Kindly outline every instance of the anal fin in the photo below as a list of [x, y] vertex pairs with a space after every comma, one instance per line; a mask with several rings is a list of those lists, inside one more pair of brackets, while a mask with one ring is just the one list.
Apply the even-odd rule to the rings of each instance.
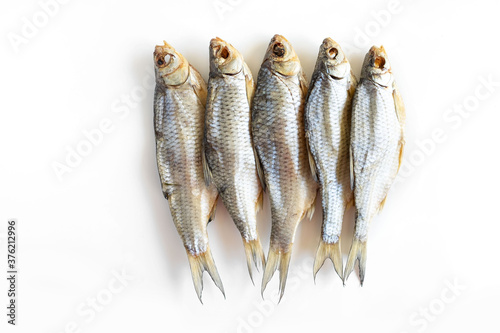
[[257, 214], [263, 207], [264, 195], [264, 193], [263, 188], [260, 192], [256, 202], [256, 205], [255, 210]]
[[311, 220], [313, 216], [315, 211], [315, 207], [316, 195], [315, 195], [314, 199], [313, 199], [311, 204], [303, 213], [300, 219], [301, 220], [305, 218], [306, 217], [310, 220]]
[[380, 212], [383, 208], [386, 202], [387, 196], [387, 194], [381, 202], [378, 209], [378, 212]]

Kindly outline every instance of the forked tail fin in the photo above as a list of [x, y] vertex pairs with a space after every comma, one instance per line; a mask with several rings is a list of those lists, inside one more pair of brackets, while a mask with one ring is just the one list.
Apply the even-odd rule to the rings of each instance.
[[286, 249], [282, 249], [277, 246], [271, 246], [269, 250], [267, 261], [262, 282], [261, 292], [262, 296], [268, 283], [274, 274], [277, 268], [280, 273], [279, 280], [279, 290], [280, 296], [279, 301], [281, 301], [282, 296], [283, 296], [287, 278], [290, 260], [291, 256], [292, 243]]
[[314, 279], [316, 279], [316, 275], [319, 270], [323, 265], [326, 259], [329, 258], [333, 263], [334, 268], [338, 275], [343, 281], [343, 268], [340, 238], [336, 243], [327, 243], [321, 240], [317, 250], [316, 257], [315, 257], [313, 273]]
[[359, 269], [360, 281], [362, 287], [365, 275], [365, 272], [367, 253], [366, 241], [363, 242], [357, 238], [353, 238], [353, 240], [349, 254], [346, 266], [344, 273], [344, 284], [347, 279], [352, 271], [357, 260], [359, 260]]
[[257, 239], [248, 241], [243, 239], [248, 268], [249, 274], [253, 284], [254, 282], [253, 275], [252, 260], [257, 271], [261, 268], [265, 268], [265, 257], [260, 240], [256, 238]]
[[225, 299], [225, 294], [221, 279], [216, 268], [210, 249], [207, 246], [207, 250], [205, 252], [195, 255], [187, 251], [189, 261], [194, 285], [197, 295], [201, 303], [203, 304], [202, 300], [203, 280], [203, 272], [206, 271], [208, 272], [215, 284], [220, 290], [223, 294]]

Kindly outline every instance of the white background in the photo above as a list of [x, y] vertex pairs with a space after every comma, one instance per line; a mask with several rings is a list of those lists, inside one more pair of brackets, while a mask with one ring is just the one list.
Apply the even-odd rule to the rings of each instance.
[[[19, 219], [19, 264], [18, 327], [6, 325], [7, 282], [0, 273], [1, 332], [201, 332], [401, 332], [494, 331], [500, 305], [498, 253], [498, 165], [500, 74], [498, 62], [499, 3], [492, 1], [459, 1], [401, 0], [392, 5], [387, 1], [251, 1], [247, 0], [193, 1], [67, 1], [47, 17], [38, 1], [1, 2], [0, 9], [1, 34], [0, 163], [0, 270], [6, 272], [6, 219]], [[152, 114], [152, 51], [164, 39], [179, 50], [208, 79], [208, 41], [216, 35], [227, 40], [242, 52], [255, 77], [270, 39], [276, 32], [284, 35], [293, 44], [310, 79], [320, 42], [328, 35], [342, 44], [358, 76], [363, 57], [371, 44], [385, 45], [407, 108], [407, 144], [401, 176], [391, 190], [385, 209], [373, 222], [369, 239], [366, 284], [362, 288], [355, 273], [344, 287], [328, 261], [313, 282], [312, 263], [320, 235], [320, 213], [299, 225], [287, 288], [282, 302], [276, 306], [277, 277], [270, 282], [262, 302], [259, 279], [254, 287], [248, 276], [241, 239], [222, 204], [208, 229], [212, 251], [226, 290], [226, 301], [206, 274], [202, 306], [195, 295], [185, 251], [172, 223], [167, 203], [162, 196], [155, 162]], [[113, 127], [59, 178], [54, 169], [55, 163], [67, 164], [68, 151], [87, 145], [84, 132], [96, 129], [103, 120]], [[345, 260], [351, 243], [353, 211], [348, 211], [344, 225], [342, 252]], [[260, 233], [267, 254], [270, 228], [267, 200], [265, 212], [260, 215]], [[114, 276], [123, 271], [134, 278], [121, 288]], [[100, 300], [96, 311], [89, 305], [96, 296]], [[30, 33], [26, 21], [40, 26]], [[483, 84], [490, 79], [497, 83], [492, 86]], [[131, 97], [131, 107], [124, 104]]]

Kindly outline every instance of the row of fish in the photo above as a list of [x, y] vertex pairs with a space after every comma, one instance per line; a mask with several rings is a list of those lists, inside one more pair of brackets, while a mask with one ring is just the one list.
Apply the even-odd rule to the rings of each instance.
[[[301, 219], [313, 216], [316, 194], [321, 197], [323, 214], [321, 238], [313, 268], [314, 277], [327, 258], [331, 259], [339, 276], [345, 281], [358, 261], [361, 285], [364, 281], [366, 258], [366, 243], [370, 221], [383, 206], [389, 189], [399, 169], [404, 145], [403, 127], [405, 116], [403, 103], [395, 83], [387, 55], [383, 47], [372, 47], [365, 58], [359, 82], [353, 74], [348, 60], [339, 45], [328, 37], [321, 44], [315, 69], [308, 87], [299, 59], [291, 45], [283, 36], [275, 35], [269, 43], [256, 83], [242, 56], [233, 46], [218, 37], [210, 41], [210, 69], [208, 88], [196, 69], [178, 52], [166, 42], [154, 50], [156, 81], [154, 101], [157, 160], [163, 192], [168, 201], [174, 223], [187, 251], [196, 293], [201, 301], [203, 272], [207, 271], [223, 294], [224, 290], [210, 250], [206, 225], [214, 218], [217, 199], [221, 198], [243, 239], [249, 273], [253, 281], [254, 269], [264, 268], [262, 293], [277, 269], [279, 273], [280, 300], [283, 295], [296, 229]], [[264, 190], [269, 194], [272, 221], [270, 245], [266, 261], [257, 230], [257, 213], [262, 206]], [[342, 261], [340, 239], [344, 211], [352, 204], [356, 209], [354, 236], [345, 270]]]

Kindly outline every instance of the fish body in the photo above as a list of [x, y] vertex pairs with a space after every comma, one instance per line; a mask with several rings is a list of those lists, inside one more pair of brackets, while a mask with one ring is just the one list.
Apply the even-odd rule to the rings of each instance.
[[210, 251], [207, 230], [207, 224], [214, 214], [217, 200], [217, 189], [212, 185], [207, 187], [204, 180], [202, 160], [203, 152], [202, 148], [206, 95], [206, 85], [198, 72], [189, 64], [185, 58], [172, 47], [165, 42], [163, 46], [156, 46], [154, 54], [156, 79], [156, 85], [154, 99], [154, 125], [155, 129], [157, 162], [163, 193], [169, 204], [173, 221], [185, 247], [191, 268], [194, 286], [200, 301], [203, 287], [202, 277], [203, 271], [207, 270], [217, 286], [224, 293], [222, 284]]
[[310, 170], [304, 130], [304, 107], [307, 88], [300, 62], [291, 45], [284, 37], [275, 34], [269, 45], [258, 75], [256, 90], [252, 105], [252, 133], [256, 154], [259, 174], [270, 198], [272, 224], [270, 246], [262, 284], [262, 293], [277, 268], [280, 272], [280, 299], [285, 287], [292, 246], [298, 224], [307, 214], [312, 215], [317, 187]]
[[320, 186], [319, 192], [321, 196], [323, 215], [321, 238], [318, 248], [314, 265], [314, 277], [323, 264], [326, 258], [330, 258], [339, 276], [343, 278], [342, 257], [340, 243], [340, 238], [344, 213], [348, 204], [352, 203], [353, 195], [350, 182], [350, 158], [349, 154], [351, 121], [351, 103], [357, 82], [356, 77], [352, 74], [350, 64], [339, 45], [330, 38], [326, 38], [320, 47], [317, 61], [310, 86], [305, 113], [306, 136], [311, 157], [311, 165], [312, 171]]
[[366, 245], [369, 225], [374, 216], [381, 210], [386, 200], [387, 194], [396, 176], [400, 166], [404, 147], [404, 135], [403, 130], [405, 118], [405, 111], [401, 96], [394, 80], [391, 67], [384, 48], [372, 47], [365, 58], [359, 83], [353, 99], [351, 140], [352, 168], [356, 214], [355, 219], [355, 231], [344, 275], [345, 280], [353, 270], [355, 262], [359, 259], [359, 269], [361, 285], [364, 281], [366, 262]]
[[204, 144], [205, 156], [205, 175], [207, 182], [215, 184], [225, 206], [238, 229], [243, 239], [249, 272], [252, 282], [252, 259], [257, 269], [265, 265], [264, 253], [257, 232], [257, 213], [262, 204], [263, 192], [257, 173], [251, 134], [250, 129], [250, 103], [254, 92], [255, 86], [252, 75], [241, 54], [230, 44], [219, 38], [213, 38], [210, 44], [210, 71], [206, 111]]

